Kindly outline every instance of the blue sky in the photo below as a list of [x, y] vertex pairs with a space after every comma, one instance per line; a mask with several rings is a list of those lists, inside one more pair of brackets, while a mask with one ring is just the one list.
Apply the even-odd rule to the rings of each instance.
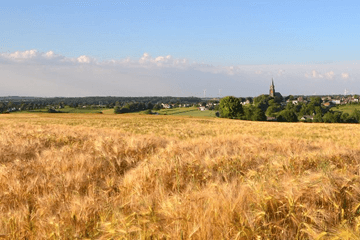
[[[299, 94], [310, 94], [324, 90], [338, 93], [347, 87], [360, 92], [357, 82], [359, 73], [360, 47], [359, 43], [360, 3], [356, 1], [279, 1], [195, 1], [112, 1], [7, 1], [0, 6], [0, 52], [5, 60], [0, 61], [0, 80], [3, 74], [25, 84], [29, 69], [22, 68], [24, 59], [19, 63], [19, 55], [13, 53], [34, 50], [38, 52], [26, 60], [38, 66], [49, 64], [44, 57], [40, 62], [41, 56], [50, 51], [66, 59], [75, 59], [85, 55], [98, 64], [108, 61], [123, 61], [125, 58], [137, 63], [146, 52], [155, 59], [159, 56], [170, 56], [173, 61], [186, 59], [189, 64], [206, 64], [222, 69], [233, 66], [252, 66], [255, 74], [225, 74], [224, 78], [217, 71], [210, 76], [199, 70], [192, 74], [187, 67], [179, 73], [179, 67], [171, 73], [173, 77], [168, 77], [167, 91], [175, 85], [183, 85], [179, 76], [199, 81], [198, 89], [187, 89], [181, 88], [185, 95], [209, 87], [205, 79], [233, 79], [224, 87], [246, 89], [237, 93], [229, 91], [228, 94], [239, 95], [252, 95], [260, 93], [254, 90], [266, 83], [266, 92], [272, 76], [283, 86], [289, 86], [282, 90], [286, 94], [291, 94], [291, 87], [303, 80], [304, 86]], [[148, 70], [142, 73], [157, 81], [166, 81], [164, 70], [157, 68], [156, 73]], [[43, 94], [42, 92], [27, 92], [13, 86], [0, 94], [16, 95], [20, 93], [28, 95]], [[3, 63], [17, 55], [10, 64], [21, 72], [13, 73]], [[122, 76], [122, 84], [140, 79], [132, 75]], [[113, 91], [98, 93], [90, 89], [77, 95], [102, 95]], [[327, 78], [332, 80], [333, 86], [324, 87], [328, 82], [310, 80]], [[34, 81], [46, 74], [38, 70], [38, 77], [34, 74]], [[143, 91], [136, 92], [135, 88], [130, 94], [143, 95]], [[52, 68], [59, 67], [59, 63], [52, 61]], [[48, 81], [60, 76], [47, 75]], [[54, 89], [53, 94], [65, 95], [63, 91], [58, 93]], [[211, 92], [214, 96], [219, 90], [214, 88]], [[154, 94], [166, 94], [161, 91], [154, 91]], [[289, 75], [278, 73], [285, 70]], [[118, 93], [126, 95], [130, 91]], [[315, 88], [310, 91], [308, 86]], [[76, 66], [70, 71], [76, 71]], [[260, 72], [268, 74], [261, 76]], [[314, 70], [318, 74], [311, 74]], [[176, 83], [171, 78], [177, 79]]]

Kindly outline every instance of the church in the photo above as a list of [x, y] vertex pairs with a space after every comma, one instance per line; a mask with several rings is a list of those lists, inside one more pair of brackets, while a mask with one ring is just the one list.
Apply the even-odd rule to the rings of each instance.
[[272, 80], [270, 87], [269, 96], [274, 97], [278, 97], [282, 98], [282, 96], [280, 92], [276, 92], [275, 89], [275, 87], [273, 79]]

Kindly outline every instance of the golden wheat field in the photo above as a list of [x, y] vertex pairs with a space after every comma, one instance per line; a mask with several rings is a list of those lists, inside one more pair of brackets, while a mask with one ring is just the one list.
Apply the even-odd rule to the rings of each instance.
[[320, 124], [255, 122], [223, 119], [141, 115], [60, 114], [7, 114], [0, 117], [0, 239], [197, 239], [360, 239], [360, 124]]

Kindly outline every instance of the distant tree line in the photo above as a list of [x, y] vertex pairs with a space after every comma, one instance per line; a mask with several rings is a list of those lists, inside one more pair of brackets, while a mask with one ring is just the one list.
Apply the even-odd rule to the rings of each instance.
[[25, 98], [18, 97], [0, 98], [0, 113], [8, 111], [14, 108], [18, 110], [32, 110], [45, 108], [49, 106], [57, 108], [63, 108], [64, 106], [68, 106], [76, 108], [86, 106], [93, 106], [110, 108], [114, 108], [117, 102], [119, 103], [118, 106], [127, 106], [131, 111], [135, 109], [146, 109], [152, 105], [154, 106], [163, 103], [176, 104], [174, 103], [183, 104], [195, 104], [201, 101], [201, 98], [191, 97], [173, 97], [169, 96], [163, 97], [153, 96], [155, 97], [85, 97], [67, 98], [63, 97], [47, 98], [35, 98], [23, 97]]
[[[137, 112], [147, 110], [146, 113], [150, 114], [153, 112], [150, 110], [159, 110], [163, 108], [162, 104], [158, 103], [154, 104], [151, 102], [146, 103], [138, 102], [119, 102], [119, 101], [115, 103], [114, 112], [114, 113], [118, 114], [123, 113]], [[192, 104], [186, 103], [182, 103], [179, 101], [175, 102], [177, 103], [170, 102], [170, 103], [165, 102], [163, 103], [170, 104], [172, 108], [180, 107], [181, 105], [186, 104], [199, 106], [203, 103], [190, 103]]]

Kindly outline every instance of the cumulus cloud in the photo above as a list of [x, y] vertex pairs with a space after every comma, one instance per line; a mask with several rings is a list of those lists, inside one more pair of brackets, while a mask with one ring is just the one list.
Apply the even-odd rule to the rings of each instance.
[[325, 73], [326, 78], [331, 79], [333, 79], [335, 75], [336, 74], [332, 71]]
[[306, 72], [305, 75], [306, 78], [323, 79], [323, 78], [330, 79], [328, 80], [334, 79], [335, 75], [334, 71], [325, 72], [324, 74], [316, 70], [312, 70], [310, 73]]
[[79, 63], [89, 63], [95, 60], [87, 56], [83, 55], [79, 57], [76, 59]]
[[32, 58], [37, 56], [38, 55], [38, 51], [36, 50], [28, 50], [26, 51], [22, 51], [24, 52], [18, 51], [17, 51], [13, 53], [7, 54], [9, 55], [5, 55], [3, 56], [8, 56], [10, 58], [15, 60], [26, 59]]
[[148, 53], [144, 53], [142, 57], [140, 58], [139, 63], [144, 63], [148, 62], [151, 58], [151, 57]]
[[49, 51], [45, 53], [45, 56], [48, 58], [52, 58], [56, 55], [55, 54], [53, 51]]

